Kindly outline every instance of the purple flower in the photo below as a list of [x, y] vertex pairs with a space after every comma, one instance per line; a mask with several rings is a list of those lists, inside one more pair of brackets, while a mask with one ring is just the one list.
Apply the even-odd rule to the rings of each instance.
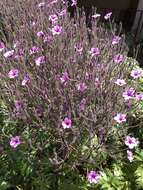
[[126, 114], [124, 114], [118, 113], [114, 118], [115, 121], [120, 124], [121, 123], [126, 122]]
[[62, 30], [62, 27], [57, 25], [53, 27], [52, 30], [51, 30], [53, 35], [57, 35], [61, 34]]
[[128, 150], [127, 151], [127, 157], [130, 162], [132, 162], [134, 158], [133, 159], [133, 155], [132, 151]]
[[95, 171], [91, 171], [87, 173], [87, 178], [90, 183], [97, 183], [99, 181], [100, 177], [100, 175]]
[[136, 94], [135, 99], [138, 101], [143, 101], [143, 93], [139, 93], [141, 94]]
[[37, 37], [43, 38], [45, 35], [43, 31], [39, 31], [38, 33], [37, 31]]
[[125, 145], [129, 147], [129, 149], [132, 149], [138, 146], [139, 142], [133, 137], [129, 136], [126, 136], [125, 143]]
[[9, 50], [11, 51], [6, 51], [8, 52], [4, 53], [4, 57], [7, 58], [12, 57], [14, 54], [14, 50]]
[[120, 63], [123, 62], [124, 58], [125, 57], [121, 54], [118, 54], [113, 57], [113, 61], [116, 63]]
[[77, 89], [77, 90], [82, 92], [86, 90], [87, 88], [86, 84], [84, 83], [80, 83], [76, 85]]
[[117, 79], [114, 83], [120, 86], [122, 86], [126, 85], [126, 84], [125, 80], [121, 79]]
[[92, 48], [91, 49], [89, 52], [92, 56], [99, 55], [100, 53], [100, 52], [99, 48], [96, 47], [95, 49], [94, 47]]
[[125, 100], [129, 100], [133, 98], [135, 94], [135, 90], [132, 88], [127, 89], [125, 92], [124, 91], [122, 95]]
[[67, 72], [63, 72], [65, 73], [61, 76], [63, 77], [60, 77], [60, 80], [62, 84], [66, 85], [69, 80], [69, 76]]
[[14, 148], [18, 147], [17, 146], [21, 144], [21, 141], [19, 136], [14, 136], [16, 137], [12, 137], [10, 140], [10, 146]]
[[112, 12], [108, 12], [110, 13], [107, 13], [104, 17], [105, 20], [107, 20], [111, 18]]
[[35, 59], [35, 61], [36, 65], [39, 66], [44, 63], [45, 63], [45, 56], [41, 56]]
[[14, 78], [18, 77], [19, 71], [17, 69], [13, 69], [9, 71], [8, 76], [8, 77], [12, 79], [13, 78]]
[[0, 52], [4, 50], [5, 48], [5, 44], [2, 42], [0, 42]]
[[118, 36], [114, 36], [113, 40], [112, 41], [112, 45], [115, 45], [119, 43], [121, 39], [122, 38]]
[[58, 16], [55, 14], [51, 15], [50, 14], [49, 19], [50, 21], [55, 23], [58, 19]]
[[30, 81], [30, 77], [27, 75], [25, 75], [23, 80], [22, 81], [21, 85], [24, 86]]
[[137, 79], [143, 76], [143, 71], [140, 69], [134, 69], [136, 70], [132, 70], [130, 75], [135, 79]]
[[30, 55], [34, 54], [39, 52], [39, 48], [35, 46], [33, 46], [30, 50]]
[[72, 123], [71, 118], [70, 120], [67, 116], [62, 122], [62, 125], [64, 129], [69, 128], [71, 128]]

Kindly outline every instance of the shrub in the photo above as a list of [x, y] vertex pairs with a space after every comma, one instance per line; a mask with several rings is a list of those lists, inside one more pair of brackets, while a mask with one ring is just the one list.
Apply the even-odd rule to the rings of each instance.
[[[35, 1], [30, 0], [26, 2], [20, 1], [8, 1], [8, 4], [3, 3], [3, 15], [7, 32], [8, 38], [2, 38], [0, 50], [1, 68], [1, 79], [0, 83], [1, 91], [1, 98], [8, 110], [10, 121], [17, 121], [12, 125], [8, 126], [3, 125], [1, 130], [4, 131], [1, 142], [4, 149], [0, 163], [7, 163], [5, 170], [7, 174], [1, 179], [7, 182], [22, 189], [56, 189], [64, 186], [74, 181], [76, 186], [71, 185], [71, 190], [79, 185], [79, 189], [82, 189], [82, 185], [87, 185], [84, 179], [90, 170], [102, 171], [105, 166], [113, 159], [127, 159], [123, 155], [125, 147], [124, 142], [126, 135], [128, 135], [128, 118], [131, 110], [129, 104], [131, 99], [136, 95], [129, 78], [133, 63], [127, 57], [127, 45], [126, 47], [124, 36], [119, 37], [118, 31], [112, 26], [111, 31], [97, 24], [98, 18], [93, 17], [92, 30], [86, 28], [84, 15], [75, 23], [66, 12], [66, 4], [61, 3], [61, 1], [55, 1], [39, 4]], [[106, 17], [106, 22], [109, 22], [111, 14]]]

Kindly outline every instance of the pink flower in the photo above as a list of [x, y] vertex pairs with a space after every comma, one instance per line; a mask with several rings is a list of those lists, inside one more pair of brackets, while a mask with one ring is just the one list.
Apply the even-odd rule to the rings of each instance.
[[93, 17], [91, 18], [95, 18], [95, 19], [101, 16], [101, 14], [96, 14], [91, 16]]
[[64, 129], [69, 128], [71, 128], [72, 123], [71, 118], [70, 120], [67, 116], [62, 122], [62, 125]]
[[0, 42], [0, 52], [2, 52], [5, 48], [5, 44], [2, 42]]
[[82, 53], [83, 49], [84, 48], [80, 45], [82, 44], [75, 44], [75, 47], [74, 45], [76, 52]]
[[134, 69], [136, 70], [132, 70], [130, 75], [135, 79], [137, 79], [143, 76], [143, 71], [140, 69]]
[[124, 91], [122, 95], [125, 100], [129, 100], [133, 98], [134, 98], [135, 92], [136, 91], [132, 88], [127, 89], [125, 92]]
[[121, 79], [117, 79], [114, 83], [120, 86], [122, 86], [126, 85], [126, 84], [125, 80]]
[[4, 53], [4, 57], [7, 58], [12, 57], [14, 54], [14, 50], [9, 50], [11, 51], [6, 51], [8, 52]]
[[113, 57], [113, 61], [116, 63], [120, 63], [124, 60], [124, 56], [120, 54], [118, 54]]
[[126, 136], [125, 143], [125, 145], [129, 147], [129, 149], [133, 149], [133, 148], [137, 147], [137, 146], [139, 143], [135, 138], [130, 136]]
[[45, 63], [45, 56], [41, 56], [35, 59], [35, 61], [36, 65], [39, 66], [44, 63]]
[[87, 88], [86, 84], [84, 83], [80, 83], [76, 85], [77, 89], [77, 90], [82, 92], [86, 90]]
[[112, 45], [115, 45], [119, 43], [121, 39], [122, 38], [118, 36], [114, 36], [113, 40], [112, 41]]
[[52, 33], [53, 35], [57, 35], [61, 34], [62, 30], [62, 27], [57, 25], [52, 28]]
[[21, 85], [24, 86], [30, 81], [30, 77], [27, 75], [25, 75], [23, 80], [22, 81]]
[[126, 114], [124, 114], [118, 113], [114, 118], [115, 121], [120, 124], [121, 123], [126, 122]]
[[110, 13], [107, 13], [104, 17], [105, 20], [107, 20], [111, 18], [112, 12], [108, 12]]
[[37, 37], [42, 38], [45, 36], [44, 32], [43, 31], [39, 31], [38, 33], [37, 31]]
[[65, 72], [62, 76], [61, 78], [60, 76], [60, 80], [62, 84], [66, 85], [69, 80], [69, 76], [67, 72]]
[[30, 50], [30, 55], [34, 54], [39, 52], [39, 48], [35, 46], [33, 46]]
[[97, 183], [99, 181], [100, 177], [100, 175], [95, 171], [91, 171], [87, 173], [87, 178], [90, 183]]
[[18, 147], [17, 146], [21, 144], [21, 141], [19, 136], [14, 136], [16, 137], [12, 137], [10, 140], [10, 146], [14, 148]]
[[132, 162], [134, 158], [133, 159], [133, 155], [132, 151], [128, 150], [127, 151], [127, 157], [130, 162]]
[[58, 16], [55, 14], [51, 15], [50, 14], [49, 19], [50, 21], [55, 23], [58, 19]]
[[143, 93], [139, 93], [141, 94], [136, 94], [135, 99], [138, 101], [143, 101]]
[[77, 0], [71, 0], [72, 3], [71, 6], [76, 6], [77, 4]]
[[100, 52], [99, 48], [96, 47], [95, 49], [94, 47], [92, 48], [91, 49], [89, 52], [92, 56], [99, 55], [100, 53]]
[[18, 77], [19, 71], [17, 69], [13, 69], [9, 71], [8, 76], [8, 77], [12, 79], [13, 78], [14, 78]]

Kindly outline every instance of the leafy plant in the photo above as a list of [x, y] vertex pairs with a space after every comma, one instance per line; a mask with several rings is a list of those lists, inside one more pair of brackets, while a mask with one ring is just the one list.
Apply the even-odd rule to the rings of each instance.
[[[0, 57], [2, 65], [0, 68], [1, 76], [0, 82], [1, 92], [0, 97], [2, 102], [0, 115], [1, 135], [0, 142], [2, 146], [1, 150], [0, 162], [1, 168], [0, 187], [4, 189], [11, 187], [21, 190], [80, 189], [127, 189], [132, 186], [131, 180], [133, 175], [138, 177], [137, 182], [141, 188], [141, 179], [142, 175], [138, 164], [128, 165], [126, 155], [127, 147], [125, 147], [125, 142], [128, 134], [135, 134], [132, 128], [131, 122], [138, 108], [142, 103], [135, 99], [136, 95], [142, 91], [140, 84], [142, 75], [140, 70], [138, 80], [133, 80], [135, 76], [130, 74], [138, 69], [136, 61], [127, 57], [128, 49], [126, 45], [124, 36], [121, 36], [117, 29], [110, 22], [111, 13], [104, 17], [107, 23], [109, 21], [110, 30], [98, 24], [98, 19], [93, 18], [92, 23], [92, 30], [87, 29], [84, 14], [79, 20], [78, 13], [76, 23], [70, 17], [66, 10], [66, 4], [60, 1], [52, 1], [40, 4], [36, 1], [30, 0], [26, 2], [14, 1], [3, 2], [3, 14], [5, 25], [7, 28], [8, 38], [2, 37], [0, 44]], [[129, 136], [131, 140], [135, 140], [133, 148], [137, 146], [137, 140]], [[122, 162], [113, 166], [114, 161], [118, 159]], [[129, 106], [130, 101], [127, 100], [131, 100], [132, 107]], [[133, 171], [130, 176], [128, 171]], [[128, 141], [126, 144], [130, 148]], [[136, 178], [134, 177], [134, 181], [136, 184]], [[134, 137], [138, 137], [137, 133]]]

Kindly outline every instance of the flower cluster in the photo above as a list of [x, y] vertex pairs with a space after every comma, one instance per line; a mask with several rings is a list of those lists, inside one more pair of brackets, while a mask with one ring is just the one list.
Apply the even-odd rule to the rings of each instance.
[[[134, 159], [132, 149], [136, 147], [139, 143], [134, 137], [128, 136], [128, 128], [125, 128], [128, 124], [130, 113], [130, 109], [125, 105], [131, 103], [138, 103], [143, 100], [143, 93], [137, 89], [134, 84], [142, 78], [143, 74], [141, 69], [134, 68], [131, 70], [126, 62], [128, 60], [127, 55], [125, 42], [120, 34], [114, 35], [105, 28], [98, 28], [98, 24], [93, 24], [92, 31], [87, 31], [85, 18], [83, 17], [76, 23], [68, 17], [66, 4], [56, 0], [49, 0], [38, 4], [34, 2], [28, 1], [28, 6], [24, 3], [19, 4], [19, 1], [17, 7], [21, 7], [19, 15], [25, 15], [24, 19], [18, 18], [17, 13], [18, 10], [13, 12], [13, 26], [9, 24], [9, 19], [5, 21], [11, 32], [9, 41], [2, 39], [0, 43], [0, 56], [2, 65], [0, 86], [2, 90], [1, 98], [6, 103], [11, 119], [20, 123], [15, 127], [7, 128], [8, 134], [3, 137], [8, 139], [11, 152], [15, 151], [17, 155], [19, 149], [27, 156], [30, 163], [33, 158], [37, 161], [38, 168], [43, 167], [41, 163], [46, 161], [49, 165], [49, 168], [61, 169], [66, 167], [70, 170], [85, 163], [85, 168], [90, 171], [86, 174], [88, 183], [98, 183], [101, 176], [97, 171], [89, 170], [91, 162], [95, 160], [95, 155], [99, 155], [108, 145], [108, 141], [111, 135], [116, 144], [126, 137], [124, 144], [128, 147], [127, 156], [130, 162]], [[122, 138], [115, 135], [113, 128], [114, 123], [117, 126], [121, 126], [124, 134], [121, 131]], [[91, 16], [93, 23], [98, 22], [101, 15], [97, 13]], [[111, 12], [104, 15], [105, 22], [110, 22], [112, 16]], [[70, 5], [76, 10], [77, 1], [73, 0]], [[91, 146], [96, 135], [97, 139], [96, 142], [98, 146]], [[83, 150], [81, 147], [86, 147], [86, 151]], [[119, 147], [114, 146], [113, 151]]]
[[137, 141], [134, 137], [128, 136], [126, 136], [125, 143], [126, 147], [127, 145], [130, 150], [127, 150], [127, 157], [130, 162], [132, 162], [134, 158], [133, 153], [131, 150], [132, 150], [132, 149], [137, 147], [139, 143], [138, 140]]

